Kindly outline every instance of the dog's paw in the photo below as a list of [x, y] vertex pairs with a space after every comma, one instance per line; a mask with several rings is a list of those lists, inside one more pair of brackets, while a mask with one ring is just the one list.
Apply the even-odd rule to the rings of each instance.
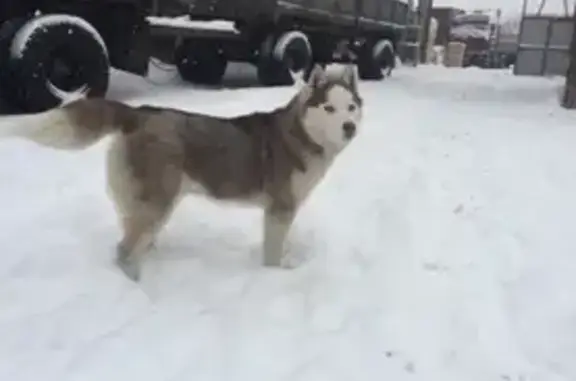
[[158, 249], [157, 245], [155, 241], [151, 241], [146, 247], [147, 251], [151, 251], [154, 252], [158, 251]]
[[299, 267], [307, 261], [307, 256], [305, 252], [292, 250], [287, 252], [282, 260], [281, 267], [287, 269], [294, 269]]
[[282, 267], [288, 269], [294, 269], [301, 266], [310, 259], [311, 255], [311, 246], [307, 243], [300, 241], [288, 241], [285, 248], [284, 255], [282, 261]]
[[279, 255], [272, 255], [269, 253], [264, 253], [264, 255], [262, 261], [263, 266], [268, 267], [273, 267], [271, 268], [278, 267], [282, 267], [282, 257]]
[[282, 269], [288, 270], [297, 268], [301, 266], [302, 264], [306, 262], [306, 257], [304, 256], [286, 255], [282, 259], [273, 261], [264, 259], [263, 264], [264, 267]]
[[138, 261], [131, 260], [124, 258], [120, 259], [120, 257], [116, 262], [118, 266], [126, 276], [134, 282], [138, 282], [140, 279], [140, 267]]
[[269, 267], [285, 269], [294, 269], [301, 266], [303, 264], [309, 259], [310, 250], [310, 246], [297, 241], [286, 241], [284, 248], [281, 251], [279, 250], [264, 252], [263, 259], [263, 264], [265, 267]]

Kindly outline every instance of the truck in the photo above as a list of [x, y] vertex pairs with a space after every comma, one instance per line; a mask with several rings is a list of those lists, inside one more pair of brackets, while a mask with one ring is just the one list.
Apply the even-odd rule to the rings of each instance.
[[337, 62], [352, 62], [357, 65], [359, 77], [364, 80], [380, 80], [390, 74], [396, 63], [397, 50], [412, 9], [402, 0], [1, 0], [0, 5], [0, 100], [9, 107], [22, 112], [39, 112], [61, 105], [67, 98], [79, 93], [87, 97], [105, 97], [109, 86], [111, 69], [116, 69], [142, 76], [147, 76], [151, 57], [175, 65], [182, 79], [193, 84], [216, 85], [220, 83], [230, 62], [246, 62], [256, 66], [259, 82], [264, 86], [283, 86], [293, 84], [295, 72], [307, 76], [314, 64], [325, 65]]

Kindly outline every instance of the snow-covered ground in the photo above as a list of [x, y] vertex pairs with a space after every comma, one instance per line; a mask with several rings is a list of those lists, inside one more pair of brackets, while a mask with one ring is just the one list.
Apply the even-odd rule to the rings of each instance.
[[[361, 83], [367, 107], [364, 131], [339, 161], [298, 218], [292, 240], [292, 251], [305, 260], [296, 270], [264, 269], [258, 265], [261, 221], [257, 210], [221, 206], [199, 198], [189, 198], [179, 209], [159, 241], [158, 250], [147, 260], [141, 284], [130, 283], [113, 265], [113, 250], [120, 233], [104, 186], [104, 155], [108, 139], [83, 152], [58, 152], [17, 141], [0, 142], [0, 381], [341, 381], [559, 381], [576, 380], [576, 148], [576, 114], [559, 108], [557, 100], [561, 80], [513, 77], [508, 72], [421, 67], [399, 69], [391, 79], [381, 83]], [[145, 102], [224, 115], [274, 107], [289, 99], [293, 89], [258, 89], [196, 90], [168, 78], [154, 77], [154, 84], [116, 73], [111, 97], [136, 104]]]

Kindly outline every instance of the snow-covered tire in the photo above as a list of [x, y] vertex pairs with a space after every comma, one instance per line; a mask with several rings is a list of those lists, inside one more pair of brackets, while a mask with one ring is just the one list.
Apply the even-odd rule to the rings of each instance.
[[202, 41], [188, 40], [179, 45], [175, 51], [175, 62], [181, 78], [185, 81], [191, 83], [205, 85], [216, 85], [220, 83], [226, 72], [228, 61], [218, 44], [212, 41]]
[[109, 87], [110, 64], [106, 45], [97, 30], [82, 18], [69, 15], [51, 14], [33, 18], [24, 24], [15, 34], [11, 45], [10, 60], [19, 91], [15, 94], [20, 107], [26, 112], [38, 112], [59, 106], [70, 98], [85, 97], [104, 97]]
[[358, 70], [360, 79], [365, 80], [380, 80], [390, 75], [396, 63], [396, 57], [393, 42], [388, 39], [382, 39], [372, 43], [367, 41], [361, 48], [358, 57]]
[[271, 36], [265, 39], [260, 50], [260, 54], [257, 66], [258, 78], [261, 84], [265, 86], [280, 86], [291, 85], [295, 82], [290, 72], [303, 72], [305, 76], [312, 65], [313, 55], [310, 42], [305, 34], [299, 31], [287, 31], [278, 38]]

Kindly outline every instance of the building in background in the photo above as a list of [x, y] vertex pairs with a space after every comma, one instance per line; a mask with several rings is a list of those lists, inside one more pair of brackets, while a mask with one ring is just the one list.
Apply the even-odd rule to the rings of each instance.
[[463, 63], [466, 66], [493, 67], [507, 67], [515, 61], [518, 33], [518, 22], [502, 21], [500, 11], [496, 9], [477, 10], [470, 12], [454, 7], [435, 7], [430, 14], [439, 21], [435, 45], [446, 47], [450, 41], [457, 41], [467, 44]]

